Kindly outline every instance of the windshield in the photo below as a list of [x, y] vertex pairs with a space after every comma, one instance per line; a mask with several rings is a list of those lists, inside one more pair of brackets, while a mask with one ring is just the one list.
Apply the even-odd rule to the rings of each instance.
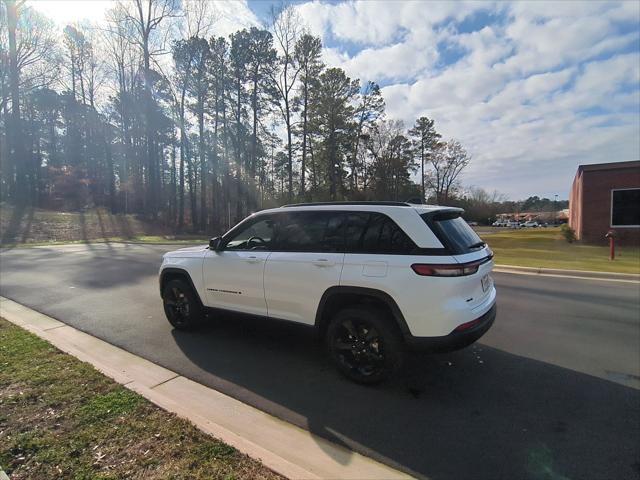
[[475, 232], [460, 215], [460, 212], [445, 212], [434, 215], [430, 215], [426, 214], [422, 215], [423, 220], [433, 228], [436, 235], [439, 239], [455, 253], [459, 254], [472, 252], [484, 247], [486, 245]]

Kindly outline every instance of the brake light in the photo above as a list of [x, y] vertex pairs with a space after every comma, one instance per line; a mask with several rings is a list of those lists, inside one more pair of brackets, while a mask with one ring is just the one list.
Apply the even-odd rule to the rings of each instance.
[[423, 276], [452, 277], [472, 275], [477, 273], [480, 265], [489, 261], [492, 257], [488, 257], [482, 260], [471, 262], [464, 264], [412, 264], [411, 267], [416, 274]]
[[478, 324], [481, 320], [482, 319], [476, 319], [469, 322], [464, 323], [458, 326], [454, 331], [463, 331], [471, 328]]

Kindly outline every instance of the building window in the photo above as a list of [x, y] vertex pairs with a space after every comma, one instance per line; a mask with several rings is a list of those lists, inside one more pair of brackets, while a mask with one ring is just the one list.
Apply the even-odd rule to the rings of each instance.
[[640, 188], [626, 189], [612, 190], [611, 217], [611, 227], [640, 227]]

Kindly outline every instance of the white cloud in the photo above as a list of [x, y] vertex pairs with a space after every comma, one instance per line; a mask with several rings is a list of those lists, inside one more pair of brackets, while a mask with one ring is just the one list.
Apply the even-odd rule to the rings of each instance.
[[113, 7], [113, 2], [106, 0], [94, 0], [90, 2], [86, 2], [69, 0], [58, 0], [40, 1], [31, 0], [26, 4], [49, 18], [60, 26], [78, 22], [88, 21], [92, 23], [100, 23], [104, 21], [104, 17], [106, 10]]
[[[640, 158], [640, 53], [638, 49], [640, 13], [637, 2], [525, 2], [513, 4], [470, 3], [372, 2], [365, 1], [339, 4], [307, 3], [298, 7], [312, 30], [333, 46], [325, 52], [325, 61], [332, 66], [341, 66], [351, 77], [384, 82], [383, 92], [389, 117], [401, 119], [410, 126], [418, 116], [426, 115], [435, 119], [438, 130], [445, 136], [459, 138], [475, 158], [464, 179], [467, 183], [500, 190], [511, 196], [520, 197], [532, 194], [567, 194], [575, 168], [581, 163], [630, 160]], [[499, 18], [468, 33], [459, 33], [459, 21], [472, 19], [477, 10], [491, 11]], [[459, 60], [447, 65], [438, 44], [443, 44], [464, 53]], [[617, 22], [634, 23], [635, 27], [617, 30]]]
[[227, 36], [239, 29], [246, 28], [253, 26], [259, 27], [262, 23], [251, 10], [248, 5], [246, 0], [213, 0], [214, 7], [213, 10], [216, 20], [213, 27], [213, 33], [217, 36]]

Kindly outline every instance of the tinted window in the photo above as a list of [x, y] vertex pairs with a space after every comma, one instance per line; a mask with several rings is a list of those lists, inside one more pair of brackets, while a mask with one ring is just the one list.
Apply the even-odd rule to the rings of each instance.
[[348, 252], [353, 252], [358, 253], [362, 251], [362, 244], [367, 228], [370, 215], [366, 213], [354, 213], [348, 215], [348, 221], [346, 237], [346, 247]]
[[229, 240], [224, 248], [227, 250], [271, 250], [275, 229], [275, 224], [272, 218], [266, 218], [255, 222], [243, 229]]
[[[467, 253], [478, 249], [484, 247], [484, 243], [471, 227], [467, 224], [465, 220], [461, 217], [459, 212], [444, 212], [431, 217], [434, 232], [444, 244], [448, 246], [454, 253]], [[423, 215], [423, 219], [429, 224], [428, 216]]]
[[413, 241], [388, 217], [381, 214], [355, 213], [349, 215], [349, 224], [347, 230], [347, 248], [349, 252], [358, 253], [403, 254], [410, 254], [417, 248]]
[[345, 226], [347, 217], [346, 214], [341, 213], [337, 214], [330, 214], [328, 217], [325, 235], [322, 246], [324, 251], [335, 252], [344, 252], [345, 232]]
[[635, 226], [640, 225], [640, 189], [628, 189], [624, 190], [614, 190], [612, 193], [612, 209], [611, 226]]
[[293, 214], [280, 215], [280, 227], [278, 233], [278, 250], [296, 252], [342, 252], [344, 248], [344, 230], [343, 226], [345, 215], [331, 212], [302, 212]]

